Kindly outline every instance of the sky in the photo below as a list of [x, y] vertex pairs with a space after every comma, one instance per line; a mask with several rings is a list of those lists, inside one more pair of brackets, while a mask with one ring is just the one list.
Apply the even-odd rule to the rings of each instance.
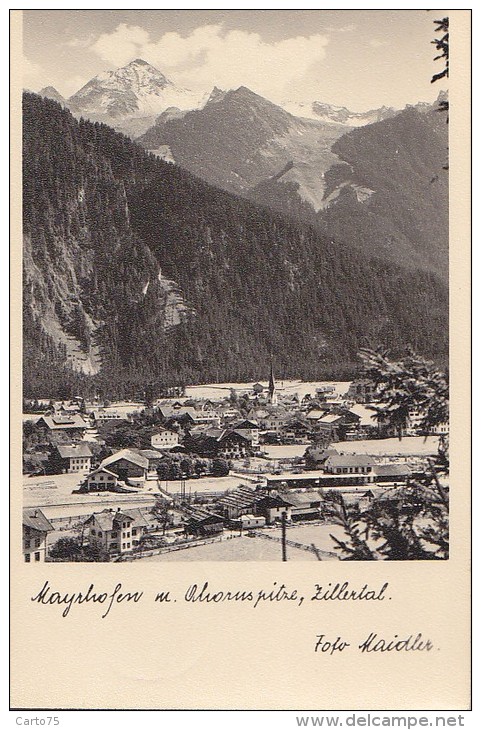
[[23, 13], [24, 87], [36, 91], [47, 85], [53, 86], [66, 98], [99, 73], [125, 65], [135, 58], [143, 58], [180, 86], [204, 93], [216, 86], [225, 90], [243, 85], [277, 103], [284, 101], [308, 102], [316, 100], [360, 111], [386, 106], [398, 108], [421, 101], [433, 101], [446, 83], [430, 84], [431, 76], [442, 68], [441, 61], [434, 62], [435, 49], [431, 42], [435, 34], [433, 21], [442, 15], [442, 11], [430, 10], [32, 10]]

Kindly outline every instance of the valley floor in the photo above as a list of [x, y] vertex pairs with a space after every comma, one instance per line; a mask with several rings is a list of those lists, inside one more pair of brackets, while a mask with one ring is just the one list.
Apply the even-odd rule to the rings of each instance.
[[[246, 535], [198, 546], [192, 546], [186, 549], [171, 552], [142, 558], [139, 562], [209, 561], [232, 562], [245, 561], [278, 562], [282, 560], [282, 549], [280, 540], [281, 532], [279, 528], [263, 532], [268, 537], [250, 537]], [[308, 546], [314, 543], [319, 550], [334, 552], [334, 544], [330, 536], [330, 532], [341, 538], [343, 534], [342, 529], [336, 525], [298, 525], [287, 528], [287, 540]], [[314, 551], [294, 547], [288, 544], [287, 549], [287, 561], [314, 561], [318, 560]], [[322, 559], [338, 560], [334, 556], [330, 558], [324, 555]]]

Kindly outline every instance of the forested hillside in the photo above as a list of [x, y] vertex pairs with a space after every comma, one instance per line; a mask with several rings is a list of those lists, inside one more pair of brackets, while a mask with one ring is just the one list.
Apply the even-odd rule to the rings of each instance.
[[355, 246], [366, 253], [404, 265], [436, 272], [447, 284], [448, 276], [448, 212], [449, 178], [444, 166], [447, 160], [448, 134], [447, 113], [436, 108], [423, 113], [414, 108], [409, 108], [392, 118], [351, 131], [336, 141], [332, 149], [344, 163], [336, 166], [326, 176], [327, 187], [325, 197], [335, 199], [335, 204], [329, 206], [318, 215], [325, 230], [338, 237], [350, 238]]
[[351, 367], [360, 344], [383, 342], [396, 352], [410, 342], [418, 352], [443, 360], [447, 352], [447, 290], [434, 276], [374, 260], [352, 249], [351, 242], [320, 235], [318, 231], [212, 187], [179, 168], [153, 157], [126, 137], [103, 125], [77, 121], [57, 103], [27, 93], [24, 98], [24, 379], [26, 396], [52, 396], [78, 390], [90, 392], [98, 388], [112, 397], [132, 395], [149, 384], [257, 379], [266, 372], [271, 354], [281, 377], [316, 378], [341, 375]]
[[[202, 108], [178, 115], [167, 113], [160, 116], [154, 126], [136, 141], [163, 158], [167, 154], [179, 165], [209, 183], [291, 216], [294, 220], [316, 225], [328, 237], [344, 240], [367, 254], [411, 268], [434, 272], [447, 283], [448, 257], [448, 173], [443, 169], [447, 156], [448, 138], [447, 111], [439, 111], [444, 91], [434, 105], [419, 104], [399, 112], [384, 109], [372, 114], [372, 123], [353, 129], [334, 121], [338, 115], [331, 109], [330, 122], [296, 117], [244, 87], [227, 92], [219, 92]], [[349, 110], [338, 109], [339, 118], [344, 119]]]

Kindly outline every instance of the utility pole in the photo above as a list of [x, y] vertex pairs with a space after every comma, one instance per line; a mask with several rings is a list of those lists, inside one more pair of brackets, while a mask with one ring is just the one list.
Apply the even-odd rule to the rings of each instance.
[[285, 511], [282, 514], [282, 522], [281, 520], [282, 528], [282, 560], [283, 562], [287, 561], [286, 537], [286, 533], [287, 515]]

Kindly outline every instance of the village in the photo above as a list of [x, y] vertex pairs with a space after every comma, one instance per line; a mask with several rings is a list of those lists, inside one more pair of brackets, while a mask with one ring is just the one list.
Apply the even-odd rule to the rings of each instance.
[[312, 383], [276, 382], [272, 365], [268, 382], [193, 387], [150, 402], [121, 403], [87, 402], [81, 397], [65, 401], [37, 400], [24, 415], [23, 558], [25, 562], [64, 561], [210, 560], [339, 560], [333, 536], [342, 539], [342, 528], [332, 520], [332, 500], [341, 494], [344, 504], [361, 514], [376, 500], [400, 500], [400, 489], [425, 470], [449, 431], [447, 422], [425, 432], [422, 428], [423, 413], [412, 410], [401, 432], [375, 411], [381, 407], [374, 385], [367, 381]]

